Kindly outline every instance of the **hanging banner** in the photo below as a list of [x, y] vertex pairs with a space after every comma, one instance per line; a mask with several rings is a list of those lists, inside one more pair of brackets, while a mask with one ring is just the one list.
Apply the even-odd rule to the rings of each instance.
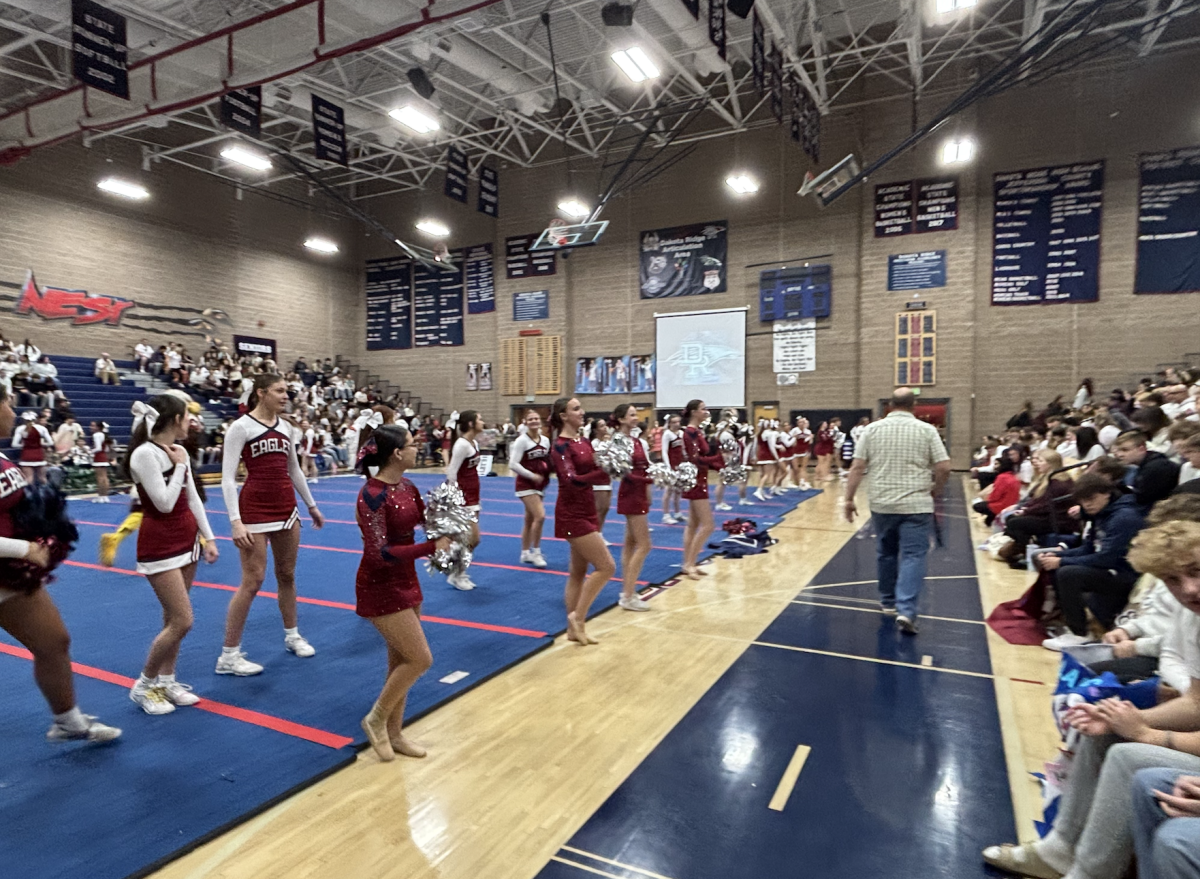
[[716, 48], [721, 60], [726, 60], [726, 33], [725, 0], [709, 0], [708, 7], [708, 31], [710, 40]]
[[511, 280], [534, 276], [546, 276], [556, 274], [556, 252], [552, 250], [529, 252], [538, 235], [506, 237], [506, 277]]
[[994, 174], [992, 305], [1034, 304], [1044, 302], [1093, 302], [1098, 300], [1098, 277], [1104, 161]]
[[815, 102], [807, 90], [803, 90], [801, 98], [802, 105], [801, 112], [801, 144], [803, 150], [813, 162], [819, 164], [820, 158], [820, 145], [821, 115]]
[[728, 224], [725, 220], [712, 223], [683, 226], [642, 232], [640, 236], [640, 298], [653, 299], [726, 292], [727, 232]]
[[413, 347], [460, 346], [464, 344], [463, 278], [461, 273], [446, 272], [417, 263], [413, 269]]
[[756, 92], [761, 96], [766, 92], [766, 69], [764, 29], [756, 9], [752, 16], [752, 39], [751, 56], [753, 81]]
[[778, 321], [774, 323], [772, 336], [773, 348], [773, 372], [778, 373], [790, 373], [815, 371], [815, 319], [810, 318], [797, 321]]
[[220, 120], [225, 127], [254, 138], [259, 138], [261, 129], [261, 107], [262, 97], [261, 86], [254, 86], [249, 88], [230, 91], [220, 97]]
[[315, 157], [319, 160], [330, 161], [344, 166], [348, 166], [348, 155], [343, 108], [312, 93], [311, 102]]
[[126, 100], [130, 97], [127, 68], [126, 17], [89, 0], [72, 0], [72, 48], [74, 76], [83, 84]]
[[465, 154], [453, 147], [449, 147], [446, 156], [445, 189], [445, 196], [465, 204], [467, 200], [468, 182], [468, 173], [467, 158]]
[[366, 261], [366, 336], [367, 350], [408, 349], [412, 347], [412, 262], [405, 258], [390, 257]]
[[272, 339], [234, 335], [233, 340], [234, 350], [238, 358], [259, 356], [277, 362], [277, 349], [276, 340]]
[[683, 4], [693, 18], [698, 20], [699, 16], [699, 10], [700, 0], [682, 0]]
[[784, 113], [782, 56], [780, 51], [776, 46], [772, 45], [768, 58], [770, 97], [771, 111], [778, 123], [782, 123]]
[[789, 126], [791, 139], [797, 143], [801, 142], [802, 137], [803, 115], [802, 88], [799, 80], [793, 71], [789, 71], [786, 78], [790, 110], [789, 115]]
[[1171, 151], [1140, 155], [1139, 217], [1135, 283], [1134, 292], [1139, 294], [1172, 293], [1200, 291], [1200, 147], [1190, 147]]
[[468, 314], [490, 313], [495, 311], [494, 261], [491, 242], [481, 245], [465, 248], [462, 252], [462, 260], [464, 267]]
[[494, 218], [498, 218], [498, 171], [488, 167], [480, 167], [480, 186], [476, 210]]
[[957, 229], [957, 177], [903, 181], [877, 185], [875, 189], [874, 212], [874, 237], [885, 237]]

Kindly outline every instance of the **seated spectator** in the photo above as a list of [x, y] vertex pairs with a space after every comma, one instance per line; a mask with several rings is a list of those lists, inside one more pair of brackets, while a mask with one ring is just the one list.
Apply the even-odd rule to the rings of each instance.
[[94, 369], [94, 375], [99, 379], [102, 384], [119, 384], [119, 375], [114, 362], [105, 351], [95, 362]]
[[52, 363], [47, 355], [42, 355], [37, 361], [30, 366], [30, 378], [27, 386], [29, 390], [35, 397], [34, 405], [52, 407], [55, 400], [55, 392], [59, 390], [57, 381], [58, 373], [57, 367]]
[[1139, 507], [1144, 514], [1158, 501], [1169, 496], [1179, 482], [1179, 467], [1162, 453], [1148, 448], [1146, 435], [1140, 431], [1127, 431], [1119, 436], [1114, 449], [1114, 456], [1127, 467], [1136, 468], [1131, 479], [1127, 479]]
[[166, 365], [166, 354], [167, 348], [165, 345], [158, 348], [151, 357], [149, 364], [149, 373], [155, 376], [161, 375]]
[[1160, 578], [1185, 610], [1177, 622], [1189, 684], [1186, 694], [1148, 709], [1138, 709], [1129, 703], [1114, 699], [1076, 706], [1066, 716], [1068, 723], [1083, 734], [1072, 763], [1068, 784], [1064, 787], [1052, 832], [1038, 842], [1017, 845], [992, 846], [984, 850], [983, 859], [990, 865], [1014, 874], [1043, 877], [1065, 876], [1069, 879], [1122, 879], [1130, 865], [1134, 846], [1131, 823], [1131, 784], [1137, 770], [1167, 767], [1197, 775], [1200, 771], [1200, 683], [1200, 594], [1200, 524], [1193, 522], [1168, 522], [1140, 533], [1129, 556], [1136, 569]]
[[[1200, 433], [1184, 440], [1176, 445], [1185, 462], [1180, 469], [1179, 486], [1194, 482], [1200, 477]], [[1193, 489], [1198, 487], [1193, 485]]]
[[75, 420], [74, 416], [68, 413], [53, 435], [54, 448], [61, 457], [68, 454], [77, 441], [84, 438], [85, 434], [83, 428]]
[[1095, 428], [1085, 425], [1069, 429], [1068, 433], [1072, 438], [1073, 455], [1063, 455], [1064, 458], [1070, 457], [1078, 461], [1089, 463], [1105, 454], [1105, 449], [1100, 442]]
[[36, 362], [42, 355], [42, 351], [27, 338], [21, 343], [16, 345], [13, 350], [20, 357], [26, 358], [30, 362]]
[[990, 527], [1000, 513], [1020, 500], [1021, 485], [1017, 473], [1017, 465], [1011, 457], [1004, 456], [997, 463], [993, 482], [980, 495], [973, 504], [973, 509], [984, 516], [984, 523]]
[[1146, 445], [1150, 450], [1166, 454], [1171, 452], [1170, 442], [1167, 435], [1171, 421], [1159, 405], [1145, 405], [1131, 415], [1131, 420], [1134, 424], [1136, 429], [1142, 432], [1147, 439]]
[[1004, 533], [1014, 542], [1000, 551], [1000, 557], [1009, 562], [1011, 568], [1025, 569], [1026, 549], [1035, 537], [1061, 532], [1072, 532], [1076, 530], [1075, 522], [1067, 514], [1067, 506], [1063, 501], [1072, 494], [1074, 484], [1067, 473], [1052, 474], [1062, 466], [1062, 459], [1057, 452], [1045, 448], [1033, 455], [1035, 477], [1028, 494], [1015, 511], [1005, 522]]
[[1086, 596], [1091, 596], [1090, 609], [1105, 631], [1111, 628], [1118, 613], [1123, 609], [1138, 577], [1126, 557], [1129, 545], [1142, 526], [1144, 517], [1133, 498], [1118, 491], [1103, 476], [1085, 473], [1075, 485], [1073, 496], [1091, 522], [1080, 546], [1040, 553], [1033, 558], [1039, 569], [1052, 572], [1059, 605], [1070, 632], [1042, 642], [1047, 649], [1058, 650], [1093, 642], [1088, 633]]
[[148, 344], [147, 339], [142, 339], [133, 349], [137, 366], [139, 372], [146, 373], [149, 363], [154, 354], [154, 348]]
[[1132, 797], [1134, 847], [1139, 864], [1154, 864], [1154, 872], [1143, 871], [1144, 879], [1194, 879], [1200, 872], [1196, 854], [1200, 849], [1200, 790], [1200, 778], [1187, 770], [1166, 768], [1139, 769], [1134, 775]]
[[1167, 432], [1167, 436], [1171, 443], [1171, 451], [1168, 456], [1177, 461], [1185, 460], [1182, 449], [1183, 442], [1190, 437], [1200, 434], [1200, 421], [1179, 420], [1172, 423]]

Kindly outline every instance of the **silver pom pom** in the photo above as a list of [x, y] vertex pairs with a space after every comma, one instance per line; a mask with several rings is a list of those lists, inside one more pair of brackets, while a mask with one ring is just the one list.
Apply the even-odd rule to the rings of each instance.
[[458, 485], [446, 482], [439, 485], [430, 491], [426, 499], [425, 530], [430, 540], [448, 536], [452, 542], [448, 549], [436, 551], [427, 561], [428, 569], [447, 574], [462, 574], [467, 570], [472, 558], [471, 550], [460, 539], [470, 532], [474, 514], [465, 507], [463, 493]]
[[727, 437], [720, 442], [720, 449], [722, 453], [726, 455], [738, 453], [740, 449], [737, 441], [731, 437]]
[[689, 462], [682, 462], [675, 471], [676, 483], [675, 487], [681, 491], [687, 491], [692, 489], [696, 483], [698, 472], [696, 466]]
[[750, 471], [748, 466], [740, 464], [731, 464], [721, 470], [721, 479], [723, 484], [728, 486], [744, 484], [748, 482]]
[[663, 463], [655, 463], [648, 466], [647, 474], [653, 481], [655, 486], [664, 489], [675, 488], [675, 474], [667, 464]]
[[597, 443], [595, 451], [595, 459], [598, 465], [611, 477], [615, 480], [619, 480], [628, 474], [632, 469], [633, 440], [622, 432], [616, 432], [609, 440]]

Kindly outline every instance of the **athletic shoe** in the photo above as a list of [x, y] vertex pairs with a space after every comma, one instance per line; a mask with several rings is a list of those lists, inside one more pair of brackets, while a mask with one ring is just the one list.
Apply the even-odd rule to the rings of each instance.
[[547, 563], [539, 547], [530, 551], [531, 555], [530, 562], [535, 568], [543, 569], [547, 567]]
[[1039, 879], [1059, 879], [1063, 874], [1044, 861], [1037, 852], [1034, 844], [1030, 843], [1022, 845], [1013, 845], [991, 846], [982, 851], [983, 860], [990, 865], [1006, 872]]
[[527, 564], [532, 564], [533, 562], [532, 551], [528, 550], [522, 550], [520, 554], [520, 563]]
[[898, 615], [896, 618], [896, 627], [903, 633], [909, 635], [916, 635], [918, 632], [918, 627], [916, 621], [904, 615]]
[[176, 706], [185, 707], [195, 705], [200, 701], [200, 697], [194, 694], [190, 685], [177, 681], [159, 682], [158, 687], [162, 692], [166, 699]]
[[812, 490], [811, 484], [806, 481], [802, 480], [800, 484], [801, 490]]
[[880, 608], [884, 615], [892, 616], [896, 616], [898, 612], [895, 606], [885, 605], [881, 603]]
[[307, 480], [308, 484], [317, 484], [318, 482], [318, 478], [310, 478]]
[[297, 634], [285, 636], [285, 648], [290, 652], [301, 658], [306, 658], [314, 656], [316, 652], [310, 643], [302, 636]]
[[761, 487], [752, 495], [760, 501], [766, 501], [768, 498], [764, 494]]
[[624, 596], [620, 597], [618, 603], [621, 608], [631, 611], [646, 611], [650, 610], [650, 605], [646, 601], [635, 594], [627, 599]]
[[118, 534], [114, 533], [103, 533], [100, 538], [99, 559], [102, 565], [106, 567], [111, 567], [115, 560], [115, 556], [117, 552], [120, 542], [120, 538]]
[[661, 520], [661, 524], [666, 525], [673, 525], [677, 524], [677, 520], [673, 517], [668, 514], [664, 514]]
[[741, 506], [751, 506], [756, 505], [755, 502], [748, 499], [740, 499], [738, 503], [740, 507]]
[[602, 537], [602, 541], [606, 547], [610, 547], [614, 545], [609, 541], [606, 538]]
[[155, 685], [143, 686], [139, 680], [129, 691], [130, 699], [140, 706], [144, 712], [150, 715], [165, 715], [175, 711], [176, 707], [166, 696], [162, 688]]
[[466, 573], [459, 575], [451, 575], [447, 578], [449, 583], [456, 589], [462, 591], [469, 591], [474, 589], [475, 585]]
[[1081, 646], [1096, 643], [1095, 639], [1086, 636], [1082, 636], [1069, 632], [1056, 637], [1047, 639], [1042, 642], [1042, 646], [1049, 650], [1060, 652], [1068, 648]]
[[69, 741], [86, 741], [96, 743], [110, 742], [120, 737], [122, 730], [109, 726], [98, 721], [96, 717], [88, 715], [83, 715], [89, 726], [83, 730], [71, 730], [57, 722], [53, 723], [46, 735], [47, 740], [54, 742]]
[[715, 505], [714, 509], [720, 511], [732, 511], [732, 506], [726, 503], [721, 503], [716, 505]]
[[239, 650], [235, 653], [227, 654], [223, 652], [219, 658], [214, 673], [241, 676], [250, 676], [260, 674], [263, 670], [263, 666], [247, 660], [244, 653]]

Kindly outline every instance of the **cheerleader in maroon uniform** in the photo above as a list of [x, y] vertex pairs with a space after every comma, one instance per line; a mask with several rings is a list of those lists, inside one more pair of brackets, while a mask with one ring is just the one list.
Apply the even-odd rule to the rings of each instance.
[[[555, 512], [555, 537], [569, 541], [570, 548], [569, 572], [565, 590], [568, 639], [583, 645], [599, 643], [585, 632], [587, 613], [596, 596], [615, 572], [615, 563], [599, 532], [593, 486], [609, 478], [595, 463], [592, 445], [581, 435], [585, 417], [582, 405], [574, 398], [559, 398], [553, 405], [549, 423], [557, 435], [552, 448], [552, 460], [559, 483]], [[595, 569], [587, 576], [588, 565]]]
[[522, 546], [520, 562], [544, 569], [547, 565], [540, 548], [545, 515], [543, 499], [549, 476], [550, 462], [550, 439], [541, 433], [541, 416], [536, 410], [528, 410], [525, 414], [523, 424], [526, 430], [514, 440], [509, 452], [509, 468], [515, 475], [515, 493], [526, 509], [521, 538]]
[[[662, 433], [662, 462], [667, 464], [673, 471], [683, 461], [683, 449], [681, 423], [679, 415], [670, 415], [666, 427]], [[680, 492], [676, 489], [667, 487], [663, 492], [663, 511], [662, 524], [675, 525], [683, 518], [680, 509]]]
[[46, 461], [45, 449], [53, 445], [53, 441], [41, 418], [32, 411], [26, 411], [22, 416], [23, 423], [16, 428], [12, 435], [11, 447], [19, 449], [19, 465], [27, 483], [36, 483], [44, 481]]
[[834, 447], [834, 432], [828, 422], [822, 422], [817, 432], [813, 446], [813, 453], [817, 459], [814, 481], [826, 481], [833, 478], [831, 472], [831, 466]]
[[152, 398], [145, 414], [134, 426], [125, 464], [141, 501], [143, 517], [137, 540], [137, 571], [146, 575], [163, 609], [164, 626], [152, 643], [141, 674], [128, 695], [149, 715], [173, 713], [177, 706], [191, 706], [199, 701], [192, 688], [176, 679], [176, 663], [182, 641], [193, 625], [193, 614], [189, 594], [200, 553], [200, 537], [204, 536], [204, 559], [211, 564], [218, 559], [218, 549], [201, 500], [191, 477], [188, 452], [179, 443], [189, 435], [189, 416], [186, 403], [171, 393]]
[[[76, 704], [69, 648], [70, 637], [59, 613], [48, 592], [40, 586], [31, 590], [14, 588], [0, 577], [0, 627], [32, 653], [34, 678], [53, 714], [53, 722], [47, 734], [49, 741], [83, 740], [97, 743], [112, 741], [121, 735], [121, 730], [101, 723], [93, 716], [83, 714]], [[21, 468], [0, 453], [0, 559], [21, 559], [44, 568], [50, 563], [50, 553], [42, 544], [14, 538], [15, 528], [12, 513], [24, 496], [27, 483]], [[6, 389], [0, 384], [0, 438], [11, 436], [15, 418]]]
[[[227, 614], [224, 647], [215, 673], [243, 676], [261, 673], [263, 666], [247, 660], [239, 645], [251, 605], [265, 578], [268, 543], [274, 555], [278, 602], [284, 625], [286, 649], [299, 657], [312, 657], [316, 650], [298, 633], [295, 571], [300, 535], [300, 522], [293, 489], [302, 496], [315, 528], [321, 528], [325, 521], [312, 496], [300, 467], [290, 427], [281, 417], [288, 402], [287, 383], [280, 375], [265, 373], [255, 376], [249, 400], [250, 410], [227, 429], [223, 447], [222, 492], [231, 523], [233, 541], [241, 553], [242, 582], [230, 602]], [[239, 496], [236, 480], [239, 464], [245, 464], [246, 479]]]
[[771, 421], [767, 419], [760, 419], [757, 426], [757, 431], [755, 439], [756, 460], [759, 476], [759, 484], [754, 496], [761, 501], [765, 501], [769, 498], [763, 491], [772, 491], [776, 477], [776, 458], [772, 446], [772, 436]]
[[92, 443], [92, 465], [97, 485], [97, 495], [96, 502], [108, 503], [109, 485], [108, 474], [109, 462], [108, 455], [111, 444], [108, 435], [109, 426], [105, 422], [94, 421], [90, 424]]
[[631, 611], [649, 611], [649, 604], [636, 594], [636, 585], [640, 571], [651, 548], [651, 541], [647, 517], [650, 511], [652, 481], [648, 475], [649, 447], [640, 437], [635, 438], [632, 434], [638, 423], [638, 410], [633, 404], [624, 404], [615, 408], [612, 416], [618, 430], [630, 438], [633, 446], [631, 471], [621, 479], [618, 490], [617, 512], [627, 518], [622, 554], [622, 593], [618, 603], [624, 609]]
[[433, 659], [418, 617], [423, 599], [414, 560], [450, 546], [449, 537], [415, 543], [414, 528], [423, 526], [425, 508], [418, 490], [403, 474], [415, 464], [417, 450], [408, 431], [396, 425], [384, 425], [376, 429], [363, 448], [358, 467], [364, 475], [376, 468], [375, 476], [369, 476], [357, 499], [356, 519], [363, 535], [364, 552], [356, 577], [356, 612], [373, 623], [387, 643], [388, 673], [382, 691], [361, 725], [381, 761], [393, 761], [395, 753], [417, 758], [426, 756], [426, 751], [403, 736], [402, 729], [407, 695], [414, 682], [431, 667]]
[[811, 455], [812, 436], [807, 419], [802, 416], [796, 416], [795, 425], [790, 432], [795, 444], [795, 454], [792, 460], [792, 481], [802, 490], [807, 490], [811, 488], [807, 480], [808, 463]]
[[684, 458], [696, 466], [697, 474], [695, 485], [683, 493], [683, 498], [689, 501], [689, 516], [684, 535], [684, 551], [682, 572], [691, 579], [696, 580], [708, 573], [698, 568], [697, 561], [714, 529], [713, 516], [708, 494], [708, 469], [718, 470], [724, 468], [724, 458], [719, 454], [713, 454], [700, 426], [710, 416], [703, 401], [695, 399], [688, 402], [682, 419], [687, 426], [683, 432]]
[[[603, 530], [611, 504], [612, 492], [611, 476], [605, 481], [593, 485], [593, 493], [596, 504], [598, 529], [602, 539], [606, 546], [611, 546], [610, 542], [603, 536]], [[589, 432], [589, 439], [594, 451], [598, 443], [607, 441], [610, 437], [610, 429], [606, 419], [598, 419], [591, 420]]]
[[[457, 484], [462, 491], [465, 505], [474, 514], [468, 541], [469, 548], [474, 548], [480, 541], [478, 522], [481, 509], [478, 467], [480, 452], [476, 436], [483, 430], [484, 424], [482, 417], [474, 410], [467, 410], [460, 415], [455, 429], [458, 434], [451, 448], [446, 474], [447, 482]], [[448, 582], [458, 590], [469, 591], [476, 586], [465, 571], [459, 575], [448, 575]]]

